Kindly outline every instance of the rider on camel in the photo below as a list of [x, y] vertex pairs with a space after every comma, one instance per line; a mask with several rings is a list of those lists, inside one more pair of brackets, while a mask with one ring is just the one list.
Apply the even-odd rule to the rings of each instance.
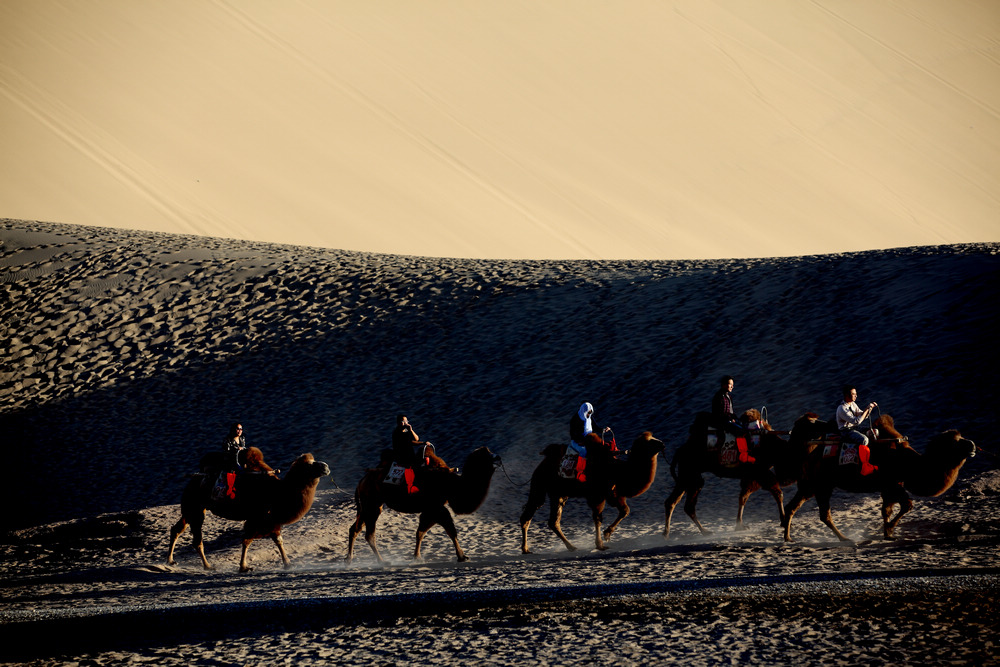
[[[407, 468], [414, 468], [428, 463], [430, 467], [448, 468], [447, 464], [435, 453], [432, 444], [420, 440], [409, 421], [406, 415], [401, 414], [397, 416], [397, 424], [392, 433], [391, 439], [394, 458], [397, 463]], [[423, 457], [418, 454], [418, 446], [423, 452]], [[425, 444], [430, 446], [424, 448]]]
[[858, 455], [861, 462], [862, 475], [869, 475], [878, 468], [870, 464], [870, 455], [869, 440], [867, 436], [857, 429], [878, 404], [872, 401], [863, 412], [856, 403], [857, 391], [853, 385], [844, 385], [842, 389], [843, 401], [837, 408], [835, 414], [835, 419], [843, 441], [853, 443], [858, 446]]
[[[569, 449], [576, 453], [582, 458], [586, 458], [586, 448], [584, 444], [585, 437], [598, 429], [592, 424], [593, 406], [589, 403], [585, 402], [580, 407], [577, 413], [572, 416], [570, 422], [570, 438]], [[603, 434], [611, 430], [606, 426], [601, 432]]]
[[246, 442], [243, 432], [242, 423], [236, 422], [231, 427], [223, 446], [225, 453], [225, 470], [232, 472], [241, 470], [245, 461], [246, 453]]
[[739, 460], [743, 463], [752, 463], [756, 461], [749, 453], [746, 441], [746, 429], [736, 417], [731, 395], [734, 385], [734, 380], [733, 376], [725, 375], [720, 380], [720, 388], [714, 395], [712, 401], [712, 420], [716, 428], [736, 436], [736, 441], [739, 452]]

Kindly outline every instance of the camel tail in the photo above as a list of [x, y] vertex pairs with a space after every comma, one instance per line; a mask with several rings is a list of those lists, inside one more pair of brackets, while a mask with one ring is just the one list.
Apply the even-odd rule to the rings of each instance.
[[679, 447], [674, 453], [671, 460], [670, 473], [675, 482], [678, 481], [677, 469], [678, 467], [678, 456], [680, 449]]

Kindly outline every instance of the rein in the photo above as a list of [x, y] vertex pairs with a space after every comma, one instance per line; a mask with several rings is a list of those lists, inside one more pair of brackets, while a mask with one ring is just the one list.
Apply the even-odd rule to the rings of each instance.
[[521, 487], [525, 486], [528, 482], [523, 483], [519, 484], [513, 481], [507, 472], [504, 464], [501, 458], [501, 461], [499, 465], [499, 469], [503, 471], [504, 474], [510, 483], [516, 487]]

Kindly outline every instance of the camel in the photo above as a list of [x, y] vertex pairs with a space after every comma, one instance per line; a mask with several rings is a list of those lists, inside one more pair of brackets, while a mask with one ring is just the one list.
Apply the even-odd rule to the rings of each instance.
[[[891, 416], [883, 415], [876, 423], [876, 428], [892, 437], [870, 442], [872, 463], [879, 468], [871, 474], [862, 476], [858, 467], [851, 465], [840, 465], [836, 458], [823, 454], [832, 448], [833, 440], [804, 439], [793, 429], [790, 441], [800, 448], [802, 467], [796, 494], [785, 507], [784, 540], [791, 543], [791, 523], [795, 514], [809, 498], [816, 496], [821, 520], [843, 541], [849, 540], [833, 523], [830, 507], [832, 492], [837, 488], [853, 493], [881, 493], [884, 539], [891, 539], [900, 520], [914, 505], [908, 493], [923, 497], [938, 497], [953, 485], [964, 462], [976, 454], [975, 443], [962, 437], [959, 431], [952, 429], [933, 436], [923, 455], [918, 453], [895, 428]], [[901, 508], [894, 518], [891, 514], [896, 504]], [[813, 419], [814, 430], [823, 422]]]
[[[696, 504], [704, 483], [703, 473], [708, 472], [722, 478], [739, 479], [741, 483], [736, 522], [737, 531], [744, 529], [743, 514], [748, 499], [756, 490], [765, 489], [775, 498], [779, 512], [779, 521], [784, 519], [784, 504], [782, 488], [796, 482], [798, 466], [784, 464], [790, 459], [786, 454], [788, 443], [772, 430], [767, 421], [763, 422], [763, 430], [759, 432], [759, 444], [750, 452], [757, 461], [742, 463], [735, 455], [728, 460], [722, 448], [708, 448], [706, 442], [706, 437], [711, 426], [711, 413], [698, 413], [685, 443], [677, 449], [671, 463], [671, 474], [675, 481], [674, 489], [664, 502], [666, 519], [663, 537], [669, 538], [672, 513], [684, 495], [688, 494], [684, 509], [702, 534], [710, 534], [697, 517]], [[752, 408], [744, 414], [748, 421], [761, 420], [760, 412]]]
[[470, 453], [460, 474], [445, 467], [435, 466], [418, 468], [415, 483], [420, 491], [408, 494], [406, 487], [385, 483], [387, 469], [383, 466], [367, 471], [360, 481], [355, 492], [357, 515], [349, 530], [348, 551], [346, 560], [349, 564], [353, 560], [355, 540], [364, 525], [366, 539], [379, 563], [385, 562], [377, 547], [376, 526], [384, 505], [401, 513], [420, 514], [416, 539], [414, 559], [419, 561], [422, 541], [429, 529], [439, 523], [452, 540], [459, 563], [469, 560], [457, 540], [457, 528], [446, 504], [457, 514], [471, 514], [479, 508], [487, 495], [492, 477], [501, 459], [483, 445]]
[[183, 491], [181, 503], [181, 517], [172, 528], [167, 562], [171, 565], [175, 564], [173, 553], [179, 536], [190, 522], [194, 546], [200, 555], [204, 569], [215, 569], [208, 561], [204, 551], [202, 530], [206, 509], [224, 519], [244, 521], [240, 572], [247, 572], [251, 570], [248, 564], [248, 549], [251, 542], [259, 538], [270, 537], [276, 545], [285, 568], [291, 567], [284, 549], [281, 534], [282, 526], [294, 523], [304, 517], [311, 507], [320, 477], [330, 474], [329, 465], [315, 460], [312, 454], [303, 454], [294, 461], [284, 478], [280, 478], [265, 464], [259, 450], [251, 446], [248, 452], [247, 462], [256, 462], [256, 471], [239, 475], [237, 482], [237, 499], [213, 500], [212, 493], [218, 471], [200, 473], [193, 476]]
[[[595, 528], [595, 543], [598, 550], [608, 549], [605, 543], [618, 526], [631, 512], [626, 499], [641, 496], [653, 483], [657, 467], [657, 456], [664, 450], [664, 444], [647, 431], [636, 437], [628, 454], [627, 460], [617, 460], [597, 434], [589, 434], [586, 444], [587, 450], [586, 482], [564, 478], [559, 475], [559, 467], [567, 446], [562, 444], [551, 444], [542, 451], [544, 458], [532, 475], [528, 499], [520, 516], [522, 539], [521, 549], [524, 554], [530, 553], [527, 537], [531, 519], [544, 502], [546, 495], [550, 500], [550, 513], [548, 525], [562, 541], [568, 550], [577, 550], [561, 530], [561, 515], [568, 498], [584, 498], [591, 509]], [[603, 510], [608, 502], [618, 509], [618, 517], [602, 532]]]

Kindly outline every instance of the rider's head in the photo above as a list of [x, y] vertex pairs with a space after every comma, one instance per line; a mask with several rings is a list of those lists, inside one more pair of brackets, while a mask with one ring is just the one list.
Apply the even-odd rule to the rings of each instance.
[[856, 400], [857, 396], [857, 391], [855, 385], [846, 384], [842, 386], [842, 394], [845, 401], [852, 401]]
[[229, 438], [236, 438], [242, 436], [243, 432], [243, 428], [240, 422], [236, 422], [231, 425], [229, 434]]
[[726, 391], [732, 391], [734, 384], [734, 377], [726, 375], [721, 378], [720, 381], [721, 388]]

